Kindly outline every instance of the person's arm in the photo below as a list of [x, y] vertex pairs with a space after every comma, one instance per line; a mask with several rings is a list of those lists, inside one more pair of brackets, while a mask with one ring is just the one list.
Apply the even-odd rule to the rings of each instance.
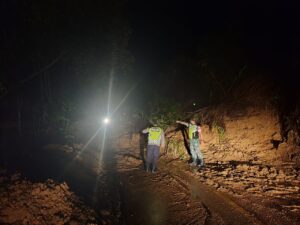
[[178, 123], [188, 127], [189, 124], [186, 122], [180, 121], [176, 121], [176, 123]]
[[149, 128], [147, 128], [143, 130], [142, 133], [145, 134], [149, 132]]
[[199, 125], [198, 129], [200, 142], [202, 144], [204, 144], [204, 142], [202, 134], [201, 128]]

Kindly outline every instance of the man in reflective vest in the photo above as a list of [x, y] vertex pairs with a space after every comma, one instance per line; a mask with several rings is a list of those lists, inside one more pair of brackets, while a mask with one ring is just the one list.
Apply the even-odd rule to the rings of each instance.
[[[156, 172], [155, 171], [157, 167], [157, 163], [159, 156], [160, 151], [160, 147], [164, 148], [165, 146], [165, 140], [164, 133], [163, 129], [155, 125], [153, 127], [147, 128], [142, 131], [142, 133], [147, 134], [148, 134], [148, 144], [147, 148], [146, 165], [146, 171], [149, 172], [150, 168], [152, 172]], [[152, 164], [152, 169], [151, 167]]]
[[180, 121], [176, 121], [176, 122], [185, 126], [188, 127], [189, 146], [192, 160], [193, 160], [192, 165], [197, 165], [200, 167], [204, 166], [204, 160], [203, 155], [200, 149], [200, 143], [203, 144], [203, 139], [201, 129], [201, 127], [197, 125], [194, 119], [192, 119], [191, 118], [190, 123]]

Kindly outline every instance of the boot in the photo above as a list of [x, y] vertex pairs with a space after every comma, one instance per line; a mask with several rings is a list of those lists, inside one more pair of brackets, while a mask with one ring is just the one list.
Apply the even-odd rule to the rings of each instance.
[[155, 166], [153, 166], [152, 171], [153, 174], [155, 171]]

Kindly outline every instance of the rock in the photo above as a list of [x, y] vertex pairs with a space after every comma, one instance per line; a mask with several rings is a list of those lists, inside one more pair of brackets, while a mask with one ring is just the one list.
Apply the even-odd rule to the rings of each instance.
[[220, 185], [219, 183], [214, 183], [212, 186], [217, 189], [221, 186]]
[[81, 225], [81, 223], [75, 220], [71, 220], [69, 223], [69, 225]]
[[264, 167], [260, 172], [260, 174], [265, 176], [269, 174], [269, 169], [266, 167]]
[[10, 180], [13, 182], [17, 181], [18, 180], [19, 180], [21, 175], [18, 173], [13, 175], [12, 175]]
[[211, 186], [212, 186], [216, 183], [211, 179], [206, 179], [206, 184], [207, 184]]
[[228, 192], [228, 189], [222, 186], [221, 186], [217, 189], [219, 190], [217, 191]]
[[274, 132], [276, 133], [272, 134], [272, 139], [274, 140], [281, 141], [282, 139], [281, 134], [278, 132]]
[[245, 164], [240, 164], [242, 165], [237, 165], [236, 168], [237, 170], [242, 171], [248, 171], [249, 170], [249, 166]]
[[0, 223], [3, 224], [69, 224], [70, 220], [76, 225], [75, 221], [82, 221], [78, 224], [86, 224], [88, 219], [86, 218], [91, 218], [95, 220], [93, 216], [94, 212], [90, 209], [82, 208], [82, 203], [78, 201], [70, 191], [67, 183], [57, 184], [50, 180], [47, 180], [46, 183], [32, 183], [25, 180], [18, 182], [13, 182], [21, 176], [17, 175], [12, 175], [13, 179], [9, 179], [8, 188], [0, 191]]
[[102, 216], [109, 216], [110, 214], [111, 213], [107, 210], [101, 210], [100, 213]]

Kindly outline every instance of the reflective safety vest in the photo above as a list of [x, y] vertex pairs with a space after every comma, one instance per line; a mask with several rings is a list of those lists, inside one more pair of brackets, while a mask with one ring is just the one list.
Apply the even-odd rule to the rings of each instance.
[[147, 131], [149, 131], [148, 138], [148, 144], [151, 145], [156, 145], [160, 146], [161, 140], [162, 129], [158, 127], [152, 127]]
[[189, 124], [188, 131], [190, 141], [192, 139], [198, 139], [199, 137], [198, 127], [197, 125]]

